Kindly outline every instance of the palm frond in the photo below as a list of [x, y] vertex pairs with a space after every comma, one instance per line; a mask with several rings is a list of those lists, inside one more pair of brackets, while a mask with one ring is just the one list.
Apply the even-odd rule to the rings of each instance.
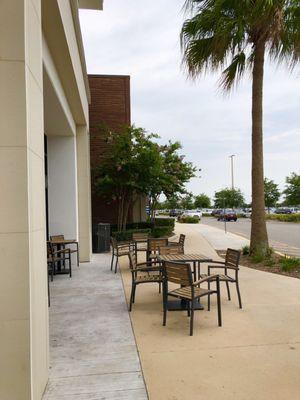
[[241, 79], [246, 68], [246, 54], [243, 52], [240, 53], [235, 55], [232, 60], [231, 64], [223, 71], [220, 81], [220, 86], [226, 91], [228, 91], [233, 88], [234, 85]]

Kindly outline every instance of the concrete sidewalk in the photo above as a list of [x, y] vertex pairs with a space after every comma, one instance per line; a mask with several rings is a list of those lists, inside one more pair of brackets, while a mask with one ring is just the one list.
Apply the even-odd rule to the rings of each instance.
[[80, 268], [74, 267], [72, 280], [66, 275], [56, 276], [50, 286], [51, 293], [50, 322], [50, 377], [43, 400], [148, 400], [135, 342], [124, 296], [122, 281], [119, 274], [115, 274], [110, 271], [110, 254], [98, 254], [93, 256], [93, 262], [81, 264]]
[[[239, 309], [235, 290], [232, 286], [232, 302], [226, 299], [226, 291], [222, 286], [222, 304], [223, 326], [218, 328], [215, 299], [211, 311], [199, 311], [195, 313], [194, 336], [189, 337], [189, 320], [185, 312], [168, 312], [167, 327], [162, 327], [162, 299], [155, 284], [142, 285], [137, 288], [136, 301], [130, 314], [150, 400], [271, 400], [298, 400], [300, 391], [299, 369], [300, 361], [300, 280], [241, 267], [240, 274], [240, 281], [243, 309]], [[195, 226], [178, 224], [176, 228], [177, 234], [183, 233], [187, 235], [186, 252], [201, 252], [213, 258], [218, 258], [212, 247]], [[130, 293], [131, 277], [127, 261], [122, 262], [122, 273], [127, 299]], [[218, 238], [219, 247], [225, 248], [227, 244]], [[210, 230], [208, 238], [215, 240]]]
[[182, 224], [176, 223], [177, 231], [184, 231], [187, 229], [189, 233], [195, 232], [203, 236], [215, 250], [223, 250], [229, 248], [238, 249], [238, 250], [245, 246], [250, 244], [250, 241], [247, 239], [237, 235], [229, 232], [225, 233], [223, 229], [212, 227], [201, 223], [197, 224], [186, 224], [185, 228]]

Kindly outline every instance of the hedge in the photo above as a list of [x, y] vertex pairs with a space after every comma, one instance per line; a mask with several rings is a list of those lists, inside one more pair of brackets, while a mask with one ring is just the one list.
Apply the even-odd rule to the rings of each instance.
[[300, 222], [300, 213], [296, 213], [298, 214], [266, 214], [266, 219], [269, 220], [274, 220], [284, 222]]
[[190, 223], [194, 224], [199, 223], [200, 219], [192, 216], [188, 216], [186, 217], [181, 217], [179, 220], [180, 223]]
[[129, 229], [131, 230], [121, 231], [114, 231], [112, 232], [112, 236], [118, 241], [128, 241], [132, 239], [132, 234], [135, 233], [144, 233], [151, 234], [151, 229]]
[[172, 227], [173, 230], [175, 226], [175, 219], [173, 218], [156, 218], [154, 221], [154, 226], [156, 227], [160, 227], [165, 226], [163, 227], [169, 226], [167, 227]]
[[154, 227], [152, 230], [152, 235], [154, 238], [170, 236], [173, 232], [173, 228], [170, 226], [157, 226], [159, 227]]

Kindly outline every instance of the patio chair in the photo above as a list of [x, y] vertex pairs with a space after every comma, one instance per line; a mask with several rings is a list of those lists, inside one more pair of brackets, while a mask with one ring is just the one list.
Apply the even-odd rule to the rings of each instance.
[[51, 277], [51, 281], [53, 281], [53, 277], [56, 273], [58, 268], [57, 266], [58, 264], [63, 265], [65, 269], [66, 267], [66, 261], [68, 261], [69, 267], [69, 272], [70, 278], [72, 277], [71, 256], [71, 252], [69, 248], [59, 250], [55, 250], [53, 245], [50, 240], [47, 243], [47, 255], [48, 273]]
[[152, 239], [148, 239], [147, 250], [147, 258], [146, 256], [147, 261], [153, 261], [157, 260], [157, 256], [159, 255], [159, 248], [163, 246], [167, 246], [168, 244], [168, 239], [164, 238], [150, 238]]
[[181, 253], [184, 254], [184, 248], [185, 240], [186, 236], [184, 234], [180, 234], [179, 239], [179, 241], [177, 242], [169, 241], [168, 244], [170, 246], [179, 246], [181, 249]]
[[150, 261], [142, 263], [137, 263], [135, 252], [130, 249], [129, 254], [130, 267], [132, 276], [132, 285], [130, 299], [129, 307], [129, 311], [133, 310], [132, 309], [132, 305], [135, 301], [136, 287], [141, 284], [152, 283], [158, 283], [160, 288], [162, 281], [161, 269], [160, 265], [153, 265], [153, 262]]
[[[240, 251], [228, 248], [226, 252], [225, 261], [213, 261], [213, 264], [208, 266], [208, 274], [201, 274], [199, 277], [204, 278], [211, 275], [211, 270], [216, 269], [224, 269], [224, 274], [219, 274], [220, 282], [225, 282], [227, 290], [228, 300], [232, 300], [231, 299], [229, 284], [234, 283], [236, 286], [237, 293], [239, 304], [239, 308], [242, 309], [242, 304], [239, 286], [239, 278], [238, 274], [239, 270]], [[232, 270], [232, 274], [228, 273]], [[211, 281], [210, 280], [208, 284], [209, 286]], [[209, 298], [208, 301], [209, 304]]]
[[[194, 308], [195, 301], [204, 296], [208, 296], [208, 298], [213, 294], [217, 295], [218, 325], [222, 327], [220, 290], [219, 278], [218, 275], [208, 276], [207, 277], [194, 282], [191, 268], [189, 264], [174, 262], [164, 262], [162, 270], [163, 272], [163, 326], [167, 325], [166, 324], [168, 305], [168, 296], [175, 297], [184, 301], [187, 303], [187, 311], [190, 318], [190, 336], [194, 335], [193, 334]], [[211, 281], [216, 281], [216, 289], [206, 289], [200, 288], [200, 285], [205, 282], [209, 282]], [[174, 283], [180, 285], [179, 288], [168, 291], [168, 282]]]
[[174, 243], [171, 247], [169, 244], [167, 246], [163, 246], [159, 247], [159, 254], [162, 255], [182, 254], [182, 247], [179, 245], [174, 245]]
[[[136, 257], [138, 252], [143, 252], [147, 253], [147, 251], [148, 247], [147, 242], [149, 238], [149, 233], [140, 232], [136, 232], [132, 234], [133, 243], [134, 242], [135, 242], [135, 245]], [[138, 243], [138, 241], [143, 241], [145, 242], [139, 243]]]
[[[59, 247], [58, 250], [61, 248], [66, 249], [66, 248], [70, 248], [70, 252], [71, 254], [76, 253], [77, 257], [77, 265], [79, 268], [79, 250], [78, 241], [74, 240], [73, 242], [68, 244], [64, 243], [62, 243], [66, 240], [63, 234], [59, 234], [61, 235], [56, 235], [50, 236], [50, 240], [54, 242], [62, 242], [61, 244], [57, 245]], [[65, 246], [71, 246], [69, 245], [74, 244], [76, 245], [76, 249], [68, 247]]]
[[[130, 242], [118, 242], [115, 238], [111, 237], [112, 254], [111, 263], [111, 270], [113, 270], [113, 266], [115, 274], [117, 271], [117, 267], [119, 263], [119, 257], [125, 256], [129, 257], [129, 252], [132, 248], [132, 243]], [[115, 262], [115, 266], [114, 267], [114, 262]]]

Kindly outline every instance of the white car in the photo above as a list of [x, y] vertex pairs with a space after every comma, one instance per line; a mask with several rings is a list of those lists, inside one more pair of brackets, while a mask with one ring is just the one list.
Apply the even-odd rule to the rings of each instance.
[[193, 217], [198, 219], [201, 220], [202, 216], [202, 212], [198, 210], [186, 210], [188, 211], [184, 211], [184, 213], [180, 216], [181, 218], [184, 217]]

